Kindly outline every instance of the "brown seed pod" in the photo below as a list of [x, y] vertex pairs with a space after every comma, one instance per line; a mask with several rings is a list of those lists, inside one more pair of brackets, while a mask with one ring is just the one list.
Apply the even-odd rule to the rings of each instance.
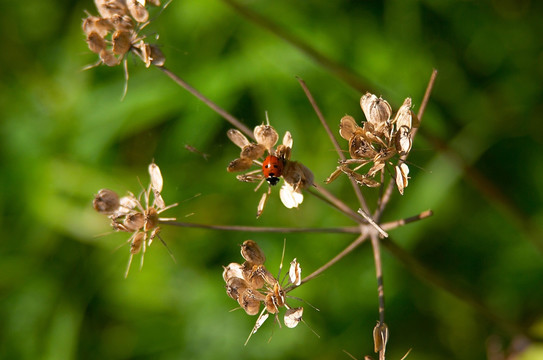
[[267, 149], [261, 144], [256, 144], [250, 143], [242, 148], [242, 150], [240, 154], [240, 158], [248, 158], [252, 160], [255, 160], [262, 157]]
[[260, 125], [254, 128], [254, 135], [256, 140], [258, 144], [263, 144], [268, 151], [274, 147], [278, 140], [278, 134], [272, 126], [268, 125]]
[[88, 35], [93, 32], [97, 33], [99, 36], [104, 37], [111, 31], [114, 29], [113, 24], [107, 19], [95, 16], [90, 16], [84, 19], [83, 18], [82, 27], [83, 31]]
[[151, 207], [147, 209], [146, 208], [144, 215], [144, 228], [143, 226], [144, 231], [148, 231], [158, 226], [159, 222], [157, 209], [153, 208], [155, 207]]
[[360, 105], [368, 121], [374, 124], [377, 128], [389, 120], [392, 112], [392, 108], [387, 101], [370, 93], [367, 93], [361, 97]]
[[120, 61], [120, 59], [116, 57], [113, 53], [105, 49], [104, 49], [100, 51], [99, 55], [102, 62], [106, 65], [111, 67], [119, 65]]
[[223, 276], [224, 281], [227, 282], [232, 278], [242, 278], [244, 277], [243, 273], [244, 267], [241, 265], [237, 263], [230, 263], [228, 266], [224, 267]]
[[290, 281], [293, 285], [298, 286], [301, 284], [301, 269], [300, 265], [297, 261], [295, 257], [290, 263], [289, 274]]
[[235, 129], [231, 129], [227, 131], [227, 135], [228, 137], [234, 144], [243, 149], [246, 146], [250, 144], [250, 142], [245, 135], [242, 134], [239, 130]]
[[94, 0], [95, 4], [100, 15], [104, 18], [110, 18], [115, 15], [128, 15], [128, 10], [124, 0]]
[[112, 48], [112, 52], [116, 55], [122, 55], [126, 54], [130, 50], [131, 46], [131, 32], [126, 30], [116, 30], [112, 36], [112, 41], [113, 45]]
[[232, 298], [237, 301], [240, 297], [240, 296], [249, 286], [247, 282], [243, 279], [237, 277], [233, 277], [227, 280], [226, 283], [226, 289], [228, 296]]
[[134, 25], [133, 21], [131, 17], [127, 15], [114, 15], [109, 19], [113, 26], [116, 30], [121, 30], [130, 31], [134, 29]]
[[411, 104], [412, 106], [411, 98], [405, 98], [404, 102], [396, 114], [395, 118], [394, 118], [393, 122], [398, 130], [401, 126], [405, 126], [409, 129], [411, 129], [412, 125], [412, 117]]
[[349, 141], [354, 135], [355, 135], [356, 131], [359, 127], [356, 123], [355, 119], [351, 116], [349, 115], [345, 115], [340, 121], [340, 128], [339, 132], [342, 138]]
[[246, 240], [241, 246], [241, 254], [244, 259], [248, 262], [254, 265], [263, 265], [265, 261], [265, 256], [255, 241], [251, 240]]
[[362, 159], [360, 158], [367, 159], [372, 158], [377, 155], [377, 153], [370, 142], [363, 136], [361, 132], [358, 132], [350, 138], [349, 143], [349, 152], [352, 159]]
[[410, 134], [410, 129], [406, 126], [401, 126], [396, 133], [394, 138], [394, 142], [397, 153], [402, 156], [408, 154], [411, 149], [412, 145], [412, 140]]
[[243, 158], [238, 158], [230, 162], [230, 163], [227, 168], [228, 173], [229, 172], [238, 172], [248, 170], [252, 165], [252, 161], [250, 158], [242, 157]]
[[260, 307], [260, 300], [257, 299], [257, 297], [261, 297], [262, 294], [258, 292], [254, 292], [250, 288], [246, 288], [240, 295], [238, 301], [241, 307], [245, 310], [248, 315], [255, 315], [259, 313]]
[[142, 23], [146, 22], [149, 18], [149, 14], [144, 5], [142, 5], [139, 1], [135, 0], [126, 0], [126, 4], [130, 13], [130, 14], [137, 22]]
[[292, 328], [296, 327], [298, 324], [302, 319], [303, 311], [303, 307], [299, 307], [301, 308], [291, 308], [286, 310], [284, 317], [284, 323], [286, 327]]
[[146, 233], [144, 232], [137, 232], [134, 236], [132, 241], [130, 245], [130, 254], [134, 255], [140, 252], [144, 242], [146, 239]]
[[374, 350], [376, 353], [383, 350], [383, 352], [386, 348], [386, 346], [388, 339], [388, 328], [386, 324], [385, 323], [377, 322], [377, 324], [374, 328], [373, 330], [374, 346]]
[[164, 66], [165, 62], [165, 57], [161, 50], [155, 45], [150, 45], [150, 51], [151, 63], [156, 66], [160, 67]]
[[128, 231], [137, 231], [143, 228], [143, 227], [145, 223], [145, 217], [142, 213], [138, 213], [140, 212], [132, 214], [126, 215], [124, 222], [123, 220], [123, 225], [125, 226]]
[[106, 214], [107, 215], [112, 214], [119, 208], [120, 204], [120, 200], [118, 196], [114, 191], [107, 189], [101, 189], [95, 197], [93, 201], [93, 206], [95, 210], [102, 214]]
[[395, 179], [397, 187], [399, 192], [403, 195], [404, 190], [408, 185], [408, 181], [409, 167], [404, 163], [403, 163], [398, 166], [395, 167], [396, 173]]
[[95, 53], [99, 54], [103, 51], [105, 51], [107, 45], [103, 37], [101, 37], [98, 33], [94, 32], [91, 32], [87, 37], [86, 41], [90, 50]]

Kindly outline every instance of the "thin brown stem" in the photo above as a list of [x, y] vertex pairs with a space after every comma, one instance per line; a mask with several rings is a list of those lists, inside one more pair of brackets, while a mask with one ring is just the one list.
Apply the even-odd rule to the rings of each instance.
[[[325, 264], [303, 279], [302, 280], [299, 286], [309, 281], [318, 276], [340, 260], [355, 249], [367, 239], [367, 234], [363, 233], [358, 237], [342, 251], [329, 261]], [[292, 285], [285, 288], [285, 292], [289, 292], [298, 286]]]
[[[343, 152], [322, 113], [310, 91], [303, 79], [297, 77], [300, 84], [321, 123], [328, 135], [337, 153], [341, 160], [347, 160]], [[369, 209], [365, 200], [363, 196], [359, 186], [353, 178], [349, 178], [353, 187], [353, 189], [358, 199], [360, 204], [364, 211], [369, 212]]]
[[[436, 69], [433, 69], [431, 76], [428, 83], [417, 116], [419, 120], [419, 126], [420, 126], [424, 112], [429, 101], [430, 96], [438, 73]], [[395, 182], [391, 180], [388, 185], [383, 195], [379, 201], [379, 205], [377, 209], [374, 214], [374, 219], [378, 220], [381, 216], [387, 205], [390, 199]], [[413, 141], [418, 129], [418, 127], [412, 129], [411, 134], [411, 138]], [[407, 161], [408, 154], [404, 154], [406, 155], [401, 156], [398, 163]]]
[[398, 220], [390, 222], [380, 224], [381, 228], [388, 231], [407, 224], [424, 219], [433, 215], [433, 212], [430, 210], [426, 210], [417, 215], [403, 219]]
[[360, 234], [360, 227], [356, 226], [350, 227], [324, 228], [297, 228], [275, 227], [263, 227], [241, 226], [215, 225], [211, 225], [192, 223], [188, 223], [172, 221], [159, 222], [163, 225], [191, 228], [198, 228], [202, 229], [226, 231], [251, 232], [282, 233], [335, 233], [356, 234]]
[[385, 323], [385, 310], [384, 291], [384, 287], [381, 256], [379, 237], [375, 234], [371, 234], [371, 241], [373, 252], [376, 271], [376, 277], [378, 286], [377, 290], [378, 292], [379, 314], [379, 319], [380, 323]]
[[254, 140], [254, 136], [252, 131], [245, 125], [243, 123], [213, 102], [198, 91], [167, 68], [159, 66], [157, 67], [175, 82], [186, 90], [205, 104], [211, 109], [221, 116], [227, 121], [229, 122], [250, 138]]

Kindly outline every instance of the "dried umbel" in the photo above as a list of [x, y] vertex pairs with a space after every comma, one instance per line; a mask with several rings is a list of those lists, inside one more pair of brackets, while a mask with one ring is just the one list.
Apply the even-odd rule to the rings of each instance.
[[[346, 115], [340, 120], [340, 136], [349, 141], [349, 153], [351, 158], [340, 162], [340, 164], [327, 180], [328, 184], [342, 173], [346, 174], [361, 185], [371, 187], [380, 186], [380, 182], [375, 180], [375, 176], [387, 169], [387, 165], [392, 165], [391, 159], [396, 156], [406, 156], [412, 148], [412, 128], [418, 126], [418, 119], [411, 109], [411, 99], [407, 97], [394, 117], [391, 120], [392, 109], [386, 100], [369, 93], [361, 97], [360, 104], [367, 120], [360, 127], [352, 116]], [[407, 183], [409, 169], [404, 162], [396, 167], [396, 182], [398, 190], [402, 195]], [[360, 171], [364, 167], [364, 172]], [[352, 163], [355, 167], [351, 168]]]
[[[149, 165], [148, 169], [150, 176], [150, 184], [148, 188], [143, 190], [139, 197], [134, 196], [130, 191], [127, 196], [120, 198], [114, 191], [107, 189], [100, 190], [93, 200], [93, 206], [95, 210], [102, 214], [107, 215], [111, 222], [112, 228], [116, 231], [120, 231], [132, 233], [127, 242], [130, 243], [130, 256], [125, 276], [126, 277], [129, 271], [133, 256], [142, 252], [140, 269], [143, 266], [144, 256], [147, 247], [151, 245], [152, 241], [157, 237], [165, 244], [159, 235], [160, 230], [159, 223], [166, 221], [175, 221], [175, 218], [164, 218], [160, 217], [161, 213], [177, 205], [178, 204], [174, 204], [166, 206], [161, 194], [163, 186], [163, 179], [159, 167], [154, 162]], [[140, 200], [142, 195], [145, 201]]]
[[[83, 19], [82, 28], [87, 38], [86, 40], [90, 50], [100, 56], [97, 65], [102, 64], [109, 66], [118, 66], [128, 52], [132, 52], [142, 59], [148, 68], [151, 64], [163, 67], [165, 58], [161, 51], [155, 46], [145, 42], [144, 37], [139, 35], [140, 31], [148, 25], [149, 13], [145, 6], [146, 1], [142, 0], [95, 0], [95, 5], [100, 16], [89, 15]], [[160, 0], [146, 2], [156, 6], [160, 6]]]
[[[290, 328], [296, 327], [298, 323], [302, 320], [303, 308], [291, 308], [286, 302], [286, 292], [278, 280], [280, 275], [276, 278], [264, 267], [265, 255], [254, 240], [246, 240], [241, 246], [241, 254], [246, 261], [242, 264], [232, 263], [224, 267], [223, 278], [226, 284], [227, 295], [238, 302], [248, 315], [255, 315], [259, 313], [261, 302], [264, 306], [245, 344], [249, 341], [250, 337], [258, 330], [270, 314], [275, 314], [278, 323], [278, 315], [280, 308], [285, 307], [284, 324]], [[290, 265], [288, 283], [298, 287], [301, 283], [301, 267], [295, 258]]]
[[283, 204], [288, 208], [297, 208], [303, 201], [303, 190], [313, 185], [314, 178], [312, 172], [302, 164], [291, 160], [291, 154], [293, 142], [291, 134], [287, 131], [284, 136], [281, 144], [274, 148], [279, 138], [277, 131], [270, 124], [255, 126], [254, 135], [257, 142], [252, 144], [239, 130], [232, 129], [227, 132], [229, 139], [241, 149], [240, 157], [230, 162], [227, 168], [227, 172], [240, 172], [249, 170], [254, 164], [259, 168], [237, 176], [238, 180], [245, 182], [260, 182], [255, 191], [266, 181], [270, 185], [267, 192], [263, 194], [257, 209], [257, 218], [261, 215], [268, 198], [271, 193], [271, 187], [279, 184], [280, 178], [284, 178], [284, 183], [280, 190], [280, 197]]

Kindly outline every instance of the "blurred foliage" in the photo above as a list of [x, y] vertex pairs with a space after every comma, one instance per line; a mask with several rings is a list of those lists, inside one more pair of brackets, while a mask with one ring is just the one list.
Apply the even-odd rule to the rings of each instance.
[[[320, 308], [319, 312], [305, 305], [304, 319], [320, 338], [302, 323], [297, 329], [280, 328], [269, 320], [244, 348], [243, 344], [256, 319], [240, 311], [228, 312], [237, 305], [225, 295], [221, 266], [241, 259], [238, 244], [251, 237], [266, 251], [268, 268], [277, 270], [286, 236], [286, 262], [297, 256], [306, 275], [328, 261], [355, 238], [351, 235], [290, 234], [256, 234], [163, 227], [163, 236], [178, 261], [174, 263], [159, 242], [148, 250], [143, 271], [134, 266], [127, 280], [122, 279], [128, 257], [125, 234], [109, 234], [108, 222], [91, 208], [92, 196], [101, 188], [136, 192], [147, 179], [147, 165], [154, 158], [165, 177], [164, 199], [181, 204], [167, 213], [181, 221], [211, 224], [323, 227], [353, 225], [351, 221], [309, 194], [297, 211], [284, 209], [275, 190], [261, 219], [254, 219], [259, 195], [251, 184], [240, 183], [224, 168], [240, 151], [225, 136], [229, 124], [154, 68], [148, 69], [130, 55], [128, 96], [121, 102], [124, 81], [122, 67], [81, 70], [98, 59], [88, 51], [80, 25], [85, 10], [95, 14], [93, 1], [32, 0], [0, 3], [0, 27], [5, 50], [0, 58], [0, 93], [2, 245], [0, 249], [0, 357], [7, 359], [218, 359], [347, 359], [344, 349], [361, 359], [373, 351], [371, 332], [378, 316], [375, 271], [371, 249], [366, 243], [318, 278], [291, 293]], [[448, 0], [330, 1], [252, 1], [242, 3], [332, 60], [360, 74], [368, 89], [386, 98], [396, 110], [406, 96], [412, 96], [417, 111], [433, 67], [440, 73], [410, 158], [412, 179], [403, 197], [396, 193], [384, 220], [408, 217], [430, 208], [435, 216], [392, 232], [392, 239], [435, 273], [474, 295], [500, 316], [543, 337], [542, 251], [543, 195], [543, 144], [541, 133], [543, 66], [543, 3], [529, 0], [457, 1]], [[294, 76], [304, 78], [334, 132], [344, 113], [363, 120], [358, 101], [363, 92], [352, 88], [306, 54], [218, 0], [198, 1], [175, 0], [144, 30], [150, 40], [159, 44], [167, 57], [166, 66], [252, 128], [264, 120], [265, 110], [281, 135], [288, 129], [294, 136], [293, 157], [311, 168], [320, 182], [334, 170], [338, 158]], [[455, 297], [409, 272], [396, 258], [383, 251], [387, 320], [390, 331], [387, 358], [399, 359], [412, 347], [411, 359], [485, 359], [488, 348], [510, 347], [522, 342]], [[328, 189], [356, 209], [349, 182], [340, 177]], [[532, 344], [521, 359], [541, 359], [541, 344]], [[209, 155], [208, 159], [186, 149], [187, 144]]]

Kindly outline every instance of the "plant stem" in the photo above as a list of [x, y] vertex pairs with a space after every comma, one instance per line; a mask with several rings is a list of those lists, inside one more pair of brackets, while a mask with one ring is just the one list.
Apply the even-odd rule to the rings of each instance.
[[175, 74], [168, 69], [162, 66], [155, 66], [163, 72], [175, 82], [197, 98], [222, 117], [236, 127], [246, 135], [252, 139], [255, 140], [253, 133], [249, 128], [236, 118], [210, 100], [198, 91]]
[[160, 223], [163, 225], [191, 228], [196, 228], [212, 230], [230, 231], [249, 232], [283, 233], [333, 233], [356, 234], [360, 234], [360, 227], [348, 227], [326, 228], [299, 228], [277, 227], [263, 227], [243, 226], [211, 225], [192, 223], [188, 223], [172, 221], [165, 221]]

